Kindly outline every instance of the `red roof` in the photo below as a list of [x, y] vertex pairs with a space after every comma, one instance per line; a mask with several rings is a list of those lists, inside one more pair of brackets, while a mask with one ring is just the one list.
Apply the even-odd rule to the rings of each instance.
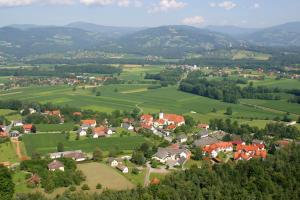
[[207, 124], [198, 124], [198, 126], [196, 127], [200, 128], [205, 129], [209, 127], [209, 125]]
[[74, 112], [73, 115], [76, 116], [81, 116], [83, 114], [80, 112]]
[[204, 147], [203, 150], [205, 152], [211, 153], [213, 150], [221, 149], [225, 149], [233, 146], [231, 142], [217, 142], [219, 143], [215, 143], [211, 145]]
[[148, 122], [153, 121], [153, 116], [148, 114], [144, 114], [146, 115], [142, 115], [140, 118], [142, 122], [143, 121]]
[[107, 132], [107, 128], [103, 126], [99, 127], [97, 127], [93, 129], [93, 134], [100, 136], [105, 136]]
[[158, 123], [160, 125], [164, 125], [165, 124], [165, 120], [163, 119], [159, 119], [155, 121], [157, 122], [155, 123]]
[[28, 131], [32, 130], [33, 125], [31, 124], [24, 124], [23, 127], [24, 130]]
[[176, 129], [176, 125], [169, 125], [169, 127], [168, 125], [166, 129], [168, 130], [172, 130]]
[[142, 128], [147, 129], [151, 129], [152, 127], [153, 126], [143, 123], [140, 124]]
[[92, 125], [96, 124], [96, 120], [82, 120], [81, 123], [87, 125]]
[[172, 114], [164, 114], [163, 118], [170, 122], [174, 122], [175, 124], [184, 123], [185, 121], [184, 117], [180, 115]]
[[5, 131], [0, 131], [0, 137], [3, 138], [8, 137], [8, 133]]

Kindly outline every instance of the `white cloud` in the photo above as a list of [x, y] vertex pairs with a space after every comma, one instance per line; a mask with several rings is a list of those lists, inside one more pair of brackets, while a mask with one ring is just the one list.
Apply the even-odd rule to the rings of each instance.
[[36, 2], [36, 0], [0, 0], [0, 7], [10, 7], [21, 6], [25, 6], [30, 5]]
[[212, 7], [216, 7], [223, 8], [227, 10], [230, 10], [236, 7], [237, 5], [237, 4], [231, 1], [223, 1], [225, 2], [217, 3], [213, 2], [209, 3], [209, 6]]
[[182, 20], [182, 23], [188, 25], [202, 25], [205, 21], [203, 17], [201, 16], [194, 16], [192, 17], [188, 17]]
[[80, 0], [80, 4], [81, 3], [87, 6], [95, 5], [104, 6], [110, 5], [114, 3], [114, 0]]
[[256, 9], [260, 8], [260, 4], [259, 3], [255, 3], [253, 6], [253, 8], [257, 8]]
[[138, 8], [143, 6], [143, 2], [139, 0], [135, 0], [133, 4], [135, 5], [133, 6]]
[[118, 6], [123, 7], [128, 7], [130, 4], [131, 3], [130, 0], [119, 0], [117, 3]]
[[236, 4], [231, 1], [225, 1], [223, 2], [218, 4], [218, 6], [227, 10], [230, 10], [236, 7], [238, 5]]
[[76, 2], [73, 0], [49, 0], [50, 5], [51, 4], [60, 5], [72, 5]]
[[156, 12], [165, 11], [179, 9], [183, 8], [188, 4], [186, 3], [181, 1], [173, 0], [159, 0], [161, 1], [157, 4], [154, 4], [152, 8], [147, 11], [151, 13]]

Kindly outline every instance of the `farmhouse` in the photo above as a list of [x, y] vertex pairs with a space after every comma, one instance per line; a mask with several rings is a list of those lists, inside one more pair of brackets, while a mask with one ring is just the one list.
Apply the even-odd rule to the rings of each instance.
[[230, 142], [219, 142], [217, 143], [213, 143], [215, 144], [208, 145], [202, 148], [204, 156], [206, 154], [207, 154], [211, 156], [212, 158], [216, 158], [219, 153], [222, 152], [232, 152], [233, 150], [233, 144]]
[[77, 130], [77, 134], [80, 136], [86, 136], [87, 134], [88, 127], [82, 126]]
[[93, 138], [105, 137], [108, 133], [107, 134], [108, 130], [106, 127], [102, 126], [101, 127], [97, 127], [93, 129]]
[[16, 120], [18, 121], [14, 121], [13, 125], [14, 123], [14, 126], [20, 127], [18, 126], [23, 126], [23, 124], [22, 120]]
[[14, 130], [10, 132], [9, 136], [12, 137], [19, 137], [20, 133], [19, 131], [15, 130]]
[[189, 150], [185, 149], [186, 148], [181, 149], [178, 147], [169, 147], [165, 148], [158, 148], [158, 149], [157, 153], [153, 155], [152, 159], [154, 159], [160, 162], [161, 163], [166, 164], [172, 167], [173, 166], [180, 165], [182, 164], [189, 159], [190, 159], [191, 153]]
[[110, 157], [110, 159], [109, 157], [107, 161], [108, 163], [111, 167], [117, 167], [120, 163], [121, 165], [123, 160], [121, 159]]
[[181, 126], [185, 124], [185, 120], [183, 116], [174, 114], [165, 114], [162, 112], [159, 113], [159, 118], [156, 122], [156, 124], [161, 125], [172, 125]]
[[82, 126], [91, 127], [91, 128], [95, 128], [97, 124], [96, 120], [90, 119], [86, 120], [82, 120], [81, 122]]
[[134, 126], [130, 123], [123, 122], [121, 125], [121, 127], [129, 131], [134, 131]]
[[209, 129], [209, 125], [207, 124], [199, 124], [198, 123], [197, 128], [204, 129], [208, 130]]
[[64, 171], [64, 165], [59, 161], [56, 160], [52, 161], [52, 162], [48, 164], [48, 167], [49, 171], [53, 171], [57, 170]]
[[33, 125], [31, 124], [25, 124], [23, 125], [24, 133], [31, 133], [33, 128]]
[[178, 142], [183, 143], [187, 142], [187, 138], [188, 139], [186, 135], [181, 134], [181, 135], [178, 136], [177, 139]]
[[123, 174], [124, 172], [124, 174], [129, 172], [129, 171], [128, 167], [121, 164], [117, 165], [116, 168], [122, 172]]
[[49, 156], [51, 159], [55, 159], [63, 157], [70, 158], [71, 158], [76, 161], [78, 162], [86, 160], [86, 158], [82, 151], [81, 150], [78, 150], [74, 151], [68, 151], [62, 152], [50, 153]]

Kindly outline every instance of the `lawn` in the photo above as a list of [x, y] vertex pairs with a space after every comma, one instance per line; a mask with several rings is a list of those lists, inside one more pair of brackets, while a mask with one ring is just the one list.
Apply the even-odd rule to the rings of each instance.
[[23, 136], [23, 141], [25, 145], [26, 149], [28, 155], [32, 155], [33, 152], [38, 152], [44, 155], [48, 153], [57, 151], [57, 144], [61, 141], [64, 145], [65, 150], [82, 150], [85, 152], [93, 152], [96, 148], [100, 148], [104, 151], [108, 151], [115, 148], [119, 148], [119, 150], [131, 150], [147, 141], [141, 136], [130, 136], [118, 137], [104, 138], [94, 139], [90, 138], [77, 140], [74, 141], [70, 140], [70, 141], [66, 139], [64, 134], [58, 133], [47, 133], [43, 134], [36, 134], [27, 135]]
[[13, 147], [12, 143], [11, 142], [8, 142], [0, 144], [0, 162], [4, 162], [8, 161], [12, 163], [18, 162], [19, 161], [18, 156], [17, 156], [14, 148]]
[[266, 78], [265, 80], [259, 81], [253, 81], [255, 87], [256, 86], [260, 86], [273, 87], [273, 88], [277, 87], [283, 89], [300, 89], [300, 81], [295, 79], [284, 79], [276, 80], [273, 78]]
[[22, 119], [22, 116], [16, 111], [8, 109], [0, 109], [0, 116], [4, 116], [9, 120], [18, 120]]
[[86, 180], [83, 184], [85, 183], [89, 185], [90, 189], [91, 189], [90, 192], [96, 192], [100, 190], [96, 190], [96, 186], [98, 183], [102, 184], [103, 189], [107, 188], [109, 189], [116, 190], [120, 190], [131, 189], [135, 187], [132, 183], [119, 173], [113, 168], [105, 164], [101, 163], [97, 163], [93, 162], [93, 163], [78, 164], [78, 169], [82, 171], [85, 175], [86, 176]]
[[55, 132], [68, 131], [72, 131], [74, 126], [74, 123], [65, 123], [63, 124], [36, 124], [37, 131], [40, 132]]

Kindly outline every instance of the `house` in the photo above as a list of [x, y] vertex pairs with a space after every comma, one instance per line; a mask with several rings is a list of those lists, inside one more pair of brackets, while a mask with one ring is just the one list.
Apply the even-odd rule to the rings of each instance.
[[[29, 113], [29, 114], [33, 114], [37, 112], [36, 111], [34, 108], [30, 108], [28, 109]], [[23, 109], [20, 111], [20, 112], [22, 115], [25, 110]]]
[[213, 138], [209, 136], [208, 137], [204, 137], [194, 141], [194, 146], [203, 148], [204, 147], [218, 142], [220, 141], [215, 138]]
[[136, 121], [132, 118], [124, 118], [122, 122], [124, 123], [128, 123], [132, 124]]
[[155, 121], [154, 125], [155, 124], [158, 127], [164, 125], [169, 126], [167, 125], [172, 125], [181, 126], [185, 124], [185, 120], [183, 116], [174, 114], [165, 114], [162, 112], [160, 112], [159, 115], [159, 119]]
[[110, 159], [109, 157], [107, 161], [108, 163], [111, 167], [117, 167], [120, 163], [121, 165], [123, 160], [121, 159], [110, 157]]
[[248, 145], [240, 144], [242, 145], [237, 145], [236, 150], [236, 151], [234, 154], [234, 160], [249, 160], [253, 158], [260, 158], [265, 159], [267, 156], [267, 152], [264, 148], [264, 146], [261, 147], [253, 144], [252, 145]]
[[1, 128], [0, 133], [0, 138], [5, 138], [9, 136], [9, 135], [5, 130], [4, 132]]
[[48, 167], [49, 171], [53, 171], [57, 170], [64, 171], [64, 167], [63, 163], [62, 163], [59, 161], [56, 160], [52, 161], [52, 162], [48, 164]]
[[107, 133], [107, 135], [111, 135], [115, 133], [116, 133], [117, 129], [118, 128], [110, 127], [112, 128], [108, 128]]
[[219, 140], [222, 140], [224, 137], [225, 136], [229, 134], [223, 131], [215, 131], [211, 133], [210, 136]]
[[66, 158], [70, 158], [78, 162], [80, 162], [86, 160], [86, 158], [82, 151], [81, 150], [78, 150], [74, 151], [70, 151], [60, 152], [50, 153], [49, 156], [51, 159], [55, 159], [64, 157]]
[[13, 125], [14, 123], [14, 127], [15, 126], [19, 127], [24, 125], [23, 124], [22, 120], [16, 120], [18, 121], [14, 121]]
[[102, 126], [101, 127], [97, 127], [93, 129], [93, 138], [105, 137], [107, 135], [108, 129], [106, 127]]
[[209, 125], [207, 124], [199, 124], [198, 123], [197, 128], [204, 129], [208, 130], [209, 129]]
[[75, 112], [74, 111], [73, 116], [82, 116], [82, 113], [80, 112]]
[[209, 136], [209, 134], [208, 130], [203, 130], [205, 131], [202, 131], [197, 134], [198, 138], [204, 138]]
[[30, 178], [26, 180], [27, 184], [28, 184], [32, 186], [36, 186], [40, 184], [41, 180], [40, 176], [36, 175], [38, 174], [33, 174]]
[[124, 174], [129, 172], [129, 171], [128, 167], [121, 164], [117, 165], [116, 168], [122, 172], [123, 174], [124, 172]]
[[154, 122], [153, 120], [154, 120], [153, 116], [148, 114], [144, 114], [146, 115], [142, 115], [140, 118], [141, 125], [142, 124], [144, 124], [148, 126], [152, 126]]
[[177, 139], [178, 142], [183, 143], [187, 142], [188, 139], [189, 138], [185, 135], [182, 134], [178, 136]]
[[87, 132], [88, 128], [82, 126], [77, 130], [77, 134], [80, 136], [86, 136], [87, 134]]
[[216, 143], [213, 144], [209, 145], [208, 145], [202, 148], [203, 154], [205, 155], [207, 154], [213, 158], [216, 158], [219, 153], [222, 152], [232, 152], [233, 150], [233, 144], [230, 142], [220, 142]]
[[62, 116], [60, 110], [52, 110], [54, 111], [45, 110], [44, 113], [46, 115], [54, 116], [58, 116], [60, 119]]
[[172, 147], [162, 148], [158, 148], [158, 149], [157, 153], [153, 155], [152, 159], [154, 159], [160, 162], [161, 163], [166, 164], [172, 167], [177, 165], [181, 165], [182, 164], [189, 159], [190, 159], [191, 153], [190, 151], [184, 148], [181, 149], [177, 146], [170, 146]]
[[20, 133], [19, 131], [15, 130], [14, 130], [10, 132], [9, 136], [12, 137], [19, 137]]
[[292, 121], [288, 123], [287, 122], [286, 126], [292, 126], [297, 124], [297, 121]]
[[91, 128], [95, 128], [97, 124], [96, 120], [90, 119], [86, 120], [82, 120], [81, 122], [82, 126], [86, 126]]
[[30, 133], [32, 131], [33, 125], [31, 124], [25, 124], [23, 125], [24, 133]]
[[130, 123], [124, 123], [124, 121], [121, 125], [121, 127], [129, 131], [134, 131], [134, 126]]

